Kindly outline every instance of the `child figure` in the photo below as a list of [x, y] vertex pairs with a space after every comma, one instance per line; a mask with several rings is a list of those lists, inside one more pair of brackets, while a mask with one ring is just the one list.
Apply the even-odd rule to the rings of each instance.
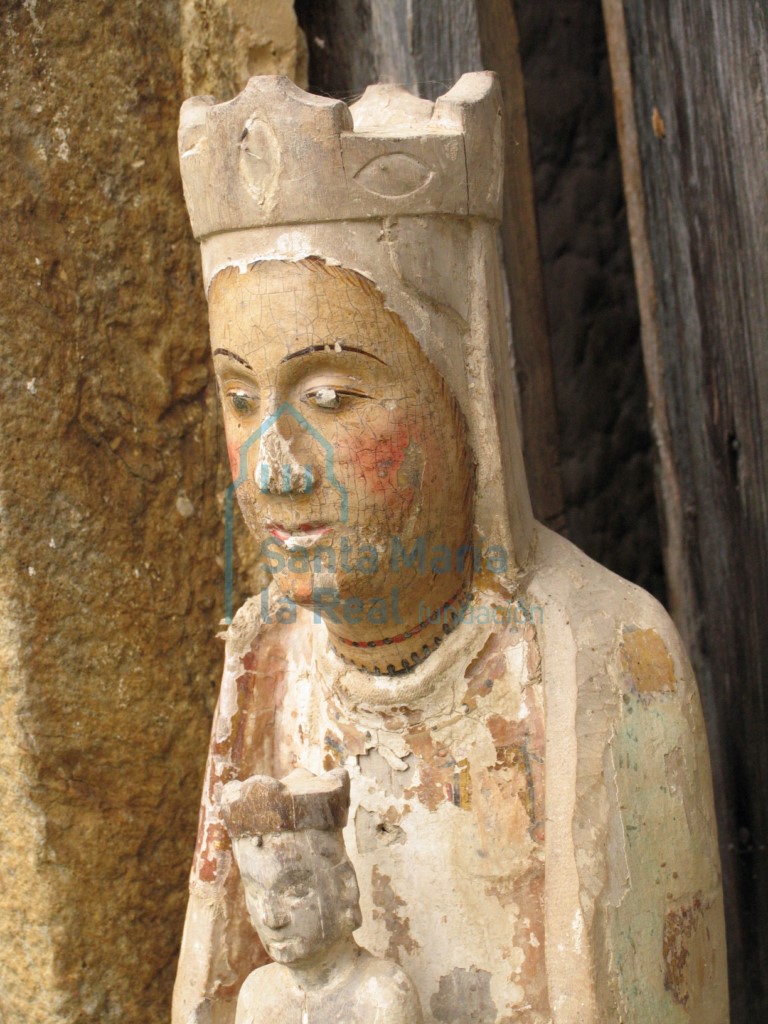
[[245, 890], [247, 908], [254, 927], [273, 962], [253, 971], [242, 985], [237, 1004], [236, 1024], [391, 1024], [421, 1024], [423, 1019], [416, 989], [401, 968], [392, 961], [379, 959], [357, 944], [352, 934], [362, 923], [356, 874], [345, 849], [342, 833], [349, 810], [349, 774], [341, 768], [320, 777], [298, 768], [280, 782], [268, 776], [254, 776], [244, 782], [231, 782], [224, 789], [222, 813], [229, 832]]

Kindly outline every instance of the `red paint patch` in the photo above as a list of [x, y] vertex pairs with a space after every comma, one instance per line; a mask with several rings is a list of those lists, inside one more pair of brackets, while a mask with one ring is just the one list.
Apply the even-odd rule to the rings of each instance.
[[228, 459], [233, 480], [237, 480], [239, 475], [240, 461], [240, 445], [233, 440], [227, 439], [227, 451]]
[[493, 685], [493, 681], [502, 679], [506, 672], [506, 661], [504, 655], [508, 642], [508, 636], [503, 632], [493, 633], [489, 636], [480, 652], [468, 666], [465, 672], [465, 678], [470, 682], [464, 700], [470, 708], [474, 708], [476, 701], [471, 702], [471, 698], [483, 694], [483, 690], [488, 684]]
[[366, 483], [367, 489], [375, 493], [384, 493], [389, 489], [397, 487], [397, 475], [404, 461], [409, 442], [409, 431], [403, 424], [396, 435], [378, 439], [372, 447], [364, 441], [350, 450], [352, 457]]
[[702, 914], [701, 894], [697, 894], [688, 905], [669, 910], [665, 916], [663, 938], [663, 953], [665, 969], [664, 979], [665, 987], [679, 1005], [686, 1007], [690, 999], [690, 990], [695, 987], [700, 980], [691, 961], [691, 953], [694, 952], [694, 961], [696, 960], [694, 939]]

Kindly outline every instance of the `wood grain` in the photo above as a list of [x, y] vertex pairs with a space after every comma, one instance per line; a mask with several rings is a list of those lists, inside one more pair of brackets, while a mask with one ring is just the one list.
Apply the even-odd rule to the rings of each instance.
[[540, 259], [523, 77], [516, 20], [510, 0], [479, 0], [478, 20], [483, 60], [486, 68], [498, 73], [503, 93], [506, 124], [505, 147], [504, 208], [501, 228], [505, 270], [510, 301], [510, 315], [514, 355], [520, 398], [525, 464], [534, 515], [548, 526], [562, 532], [565, 523], [563, 489], [560, 471], [560, 447], [550, 346]]
[[768, 877], [765, 866], [768, 837], [768, 739], [765, 731], [768, 634], [761, 617], [768, 604], [768, 474], [764, 452], [768, 433], [768, 117], [767, 13], [759, 0], [705, 6], [685, 0], [648, 0], [643, 4], [604, 0], [644, 333], [644, 352], [657, 442], [666, 534], [667, 567], [673, 611], [691, 649], [707, 712], [716, 784], [728, 921], [732, 1020], [762, 1019], [768, 1006], [765, 978], [768, 967]]

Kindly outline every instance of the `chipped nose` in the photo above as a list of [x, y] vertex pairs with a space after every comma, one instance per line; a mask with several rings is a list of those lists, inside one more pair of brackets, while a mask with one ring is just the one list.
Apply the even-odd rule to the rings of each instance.
[[255, 472], [255, 481], [261, 493], [283, 494], [294, 493], [308, 493], [312, 491], [313, 485], [313, 478], [312, 467], [285, 463], [277, 467], [266, 461], [260, 461], [257, 465]]
[[292, 454], [290, 441], [272, 426], [262, 437], [259, 448], [259, 455], [254, 474], [255, 482], [261, 492], [274, 494], [307, 493], [311, 492], [314, 484], [314, 474], [311, 466], [299, 464]]

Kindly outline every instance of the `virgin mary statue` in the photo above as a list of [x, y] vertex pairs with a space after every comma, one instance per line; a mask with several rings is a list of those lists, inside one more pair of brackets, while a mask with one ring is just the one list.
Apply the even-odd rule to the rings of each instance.
[[179, 139], [185, 194], [195, 235], [201, 242], [214, 359], [235, 490], [245, 519], [259, 545], [266, 586], [237, 613], [228, 633], [223, 681], [213, 727], [174, 1003], [173, 1024], [231, 1021], [242, 979], [267, 958], [247, 920], [237, 870], [220, 814], [221, 790], [231, 778], [347, 768], [353, 801], [344, 838], [360, 884], [363, 925], [357, 937], [373, 954], [397, 960], [418, 988], [426, 1021], [543, 1024], [721, 1024], [728, 1019], [723, 912], [707, 744], [695, 680], [674, 628], [659, 603], [533, 521], [523, 468], [497, 258], [503, 132], [498, 85], [491, 73], [468, 74], [433, 105], [393, 86], [371, 87], [354, 106], [306, 94], [282, 77], [256, 78], [230, 103], [197, 98], [183, 104]]

